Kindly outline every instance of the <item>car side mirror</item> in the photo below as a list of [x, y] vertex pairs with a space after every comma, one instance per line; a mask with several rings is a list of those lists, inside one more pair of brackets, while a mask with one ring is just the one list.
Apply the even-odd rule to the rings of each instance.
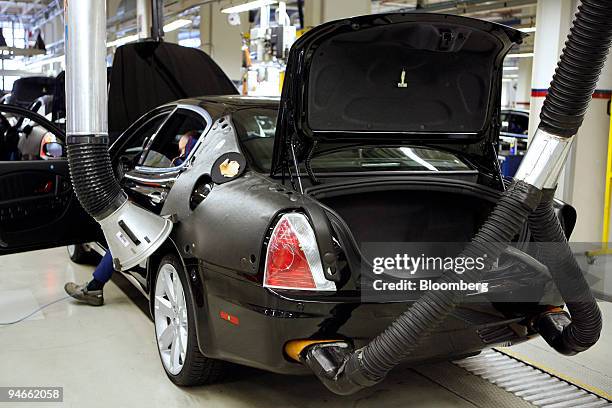
[[54, 159], [61, 158], [64, 156], [63, 151], [64, 153], [64, 149], [62, 145], [62, 144], [55, 142], [50, 142], [52, 143], [47, 143], [43, 145], [43, 152], [46, 157]]
[[48, 132], [41, 140], [40, 151], [40, 158], [44, 160], [48, 160], [59, 159], [65, 157], [65, 151], [64, 146], [60, 140], [54, 135]]

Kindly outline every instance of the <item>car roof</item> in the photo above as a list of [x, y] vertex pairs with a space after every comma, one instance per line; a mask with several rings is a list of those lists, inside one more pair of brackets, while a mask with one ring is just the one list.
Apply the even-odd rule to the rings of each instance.
[[213, 109], [217, 111], [233, 112], [243, 108], [252, 108], [257, 107], [278, 109], [280, 102], [280, 97], [259, 97], [247, 96], [229, 95], [227, 96], [208, 96], [192, 98], [177, 101], [172, 104], [187, 104], [201, 107], [208, 110]]

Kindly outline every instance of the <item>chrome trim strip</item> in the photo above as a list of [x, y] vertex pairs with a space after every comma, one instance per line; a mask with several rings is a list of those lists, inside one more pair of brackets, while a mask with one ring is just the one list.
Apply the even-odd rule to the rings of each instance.
[[[150, 298], [149, 294], [146, 293], [142, 286], [135, 277], [128, 272], [120, 272], [123, 276], [145, 296], [148, 301]], [[96, 242], [91, 242], [86, 244], [94, 251], [103, 257], [106, 253], [106, 250], [100, 245]], [[148, 257], [147, 260], [148, 262]]]
[[[164, 115], [167, 117], [158, 127], [156, 131], [165, 123], [167, 119], [176, 109], [173, 105], [165, 105], [154, 109], [146, 113], [141, 116], [136, 120], [113, 141], [109, 146], [109, 150], [112, 151], [116, 148], [115, 147], [124, 137], [127, 133], [131, 137], [146, 124], [158, 117]], [[149, 115], [153, 115], [146, 121], [143, 119]], [[154, 115], [153, 112], [157, 112]], [[138, 126], [136, 127], [136, 123]]]
[[[344, 177], [347, 176], [372, 177], [389, 176], [434, 176], [449, 175], [458, 176], [462, 175], [471, 176], [477, 175], [480, 173], [476, 170], [446, 171], [421, 171], [399, 170], [398, 171], [390, 170], [379, 171], [374, 169], [370, 169], [362, 171], [350, 171], [344, 172], [340, 171], [328, 172], [314, 172], [317, 178]], [[306, 179], [310, 177], [304, 174], [300, 174], [301, 178]]]
[[[360, 130], [356, 131], [327, 130], [311, 130], [315, 133], [324, 134], [337, 134], [339, 133], [355, 135], [419, 135], [442, 136], [477, 136], [482, 132], [442, 132], [420, 131], [364, 131]], [[447, 139], [439, 139], [441, 140], [448, 141]], [[433, 143], [437, 140], [432, 140]]]
[[102, 246], [95, 242], [91, 242], [87, 244], [90, 248], [101, 256], [105, 256], [106, 252], [106, 251]]
[[[178, 108], [176, 105], [172, 110], [158, 127], [155, 131], [155, 132], [151, 137], [144, 148], [143, 151], [148, 151], [154, 142], [158, 135], [160, 129], [165, 126], [171, 116], [176, 112], [177, 112]], [[139, 162], [143, 160], [144, 156], [139, 157]]]
[[171, 117], [180, 109], [189, 110], [198, 114], [206, 121], [206, 128], [202, 133], [196, 144], [184, 162], [184, 163], [179, 166], [166, 168], [155, 168], [143, 166], [136, 166], [135, 170], [142, 173], [156, 174], [177, 171], [190, 166], [193, 159], [200, 149], [206, 136], [212, 127], [213, 123], [212, 117], [210, 115], [206, 110], [198, 106], [183, 104], [178, 104], [176, 107], [160, 127], [154, 137], [151, 138], [151, 141], [146, 148], [148, 150], [154, 142], [158, 135], [160, 129], [162, 129]]
[[130, 283], [144, 295], [147, 300], [150, 300], [150, 297], [145, 291], [140, 284], [137, 279], [128, 272], [120, 272]]
[[140, 182], [149, 183], [153, 183], [153, 182], [162, 184], [163, 183], [173, 182], [177, 179], [175, 178], [154, 179], [149, 179], [143, 178], [128, 174], [125, 174], [124, 177], [128, 179]]

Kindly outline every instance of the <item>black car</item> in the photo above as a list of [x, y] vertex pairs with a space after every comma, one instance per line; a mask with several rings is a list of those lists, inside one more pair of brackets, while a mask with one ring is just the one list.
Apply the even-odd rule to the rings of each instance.
[[[293, 48], [281, 100], [219, 95], [184, 99], [157, 107], [134, 122], [109, 148], [115, 171], [132, 201], [175, 222], [171, 238], [144, 263], [130, 271], [131, 280], [148, 296], [162, 363], [171, 381], [184, 386], [212, 381], [232, 362], [288, 375], [310, 372], [297, 361], [300, 351], [310, 344], [343, 339], [359, 348], [391, 324], [412, 302], [408, 300], [365, 300], [361, 285], [371, 261], [363, 249], [368, 243], [467, 243], [479, 228], [505, 188], [495, 157], [499, 126], [503, 56], [523, 35], [501, 25], [453, 16], [400, 14], [365, 17], [322, 25], [302, 37]], [[460, 358], [494, 346], [516, 344], [537, 335], [529, 322], [552, 305], [562, 304], [545, 272], [523, 269], [534, 259], [517, 249], [508, 251], [487, 278], [488, 292], [475, 292], [473, 300], [448, 317], [407, 362]], [[70, 186], [67, 162], [63, 158], [51, 161], [0, 163], [0, 254], [102, 240], [100, 231], [79, 206]], [[561, 210], [568, 235], [575, 221], [570, 206]], [[519, 249], [528, 241], [527, 226], [514, 242]], [[523, 293], [530, 293], [530, 302], [512, 303]], [[22, 112], [38, 123], [46, 123], [39, 115]], [[47, 123], [49, 130], [64, 138], [62, 131]]]
[[501, 116], [502, 125], [501, 129], [502, 135], [509, 137], [523, 138], [527, 138], [529, 126], [529, 111], [520, 109], [502, 109]]
[[16, 80], [13, 85], [12, 91], [3, 97], [3, 103], [24, 107], [29, 107], [34, 101], [43, 96], [48, 95], [54, 95], [56, 84], [56, 77], [33, 76], [31, 77], [24, 77]]

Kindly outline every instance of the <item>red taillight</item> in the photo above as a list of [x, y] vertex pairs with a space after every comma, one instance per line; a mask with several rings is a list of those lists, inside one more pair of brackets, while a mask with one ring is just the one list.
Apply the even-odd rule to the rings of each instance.
[[306, 289], [315, 289], [316, 287], [307, 261], [306, 256], [300, 246], [299, 240], [292, 228], [287, 219], [281, 219], [274, 232], [271, 239], [268, 252], [267, 261], [266, 285], [272, 287], [288, 287]]
[[264, 281], [264, 287], [288, 289], [324, 291], [335, 290], [335, 284], [324, 277], [322, 266], [314, 233], [304, 214], [294, 213], [283, 215], [273, 230], [268, 246]]

